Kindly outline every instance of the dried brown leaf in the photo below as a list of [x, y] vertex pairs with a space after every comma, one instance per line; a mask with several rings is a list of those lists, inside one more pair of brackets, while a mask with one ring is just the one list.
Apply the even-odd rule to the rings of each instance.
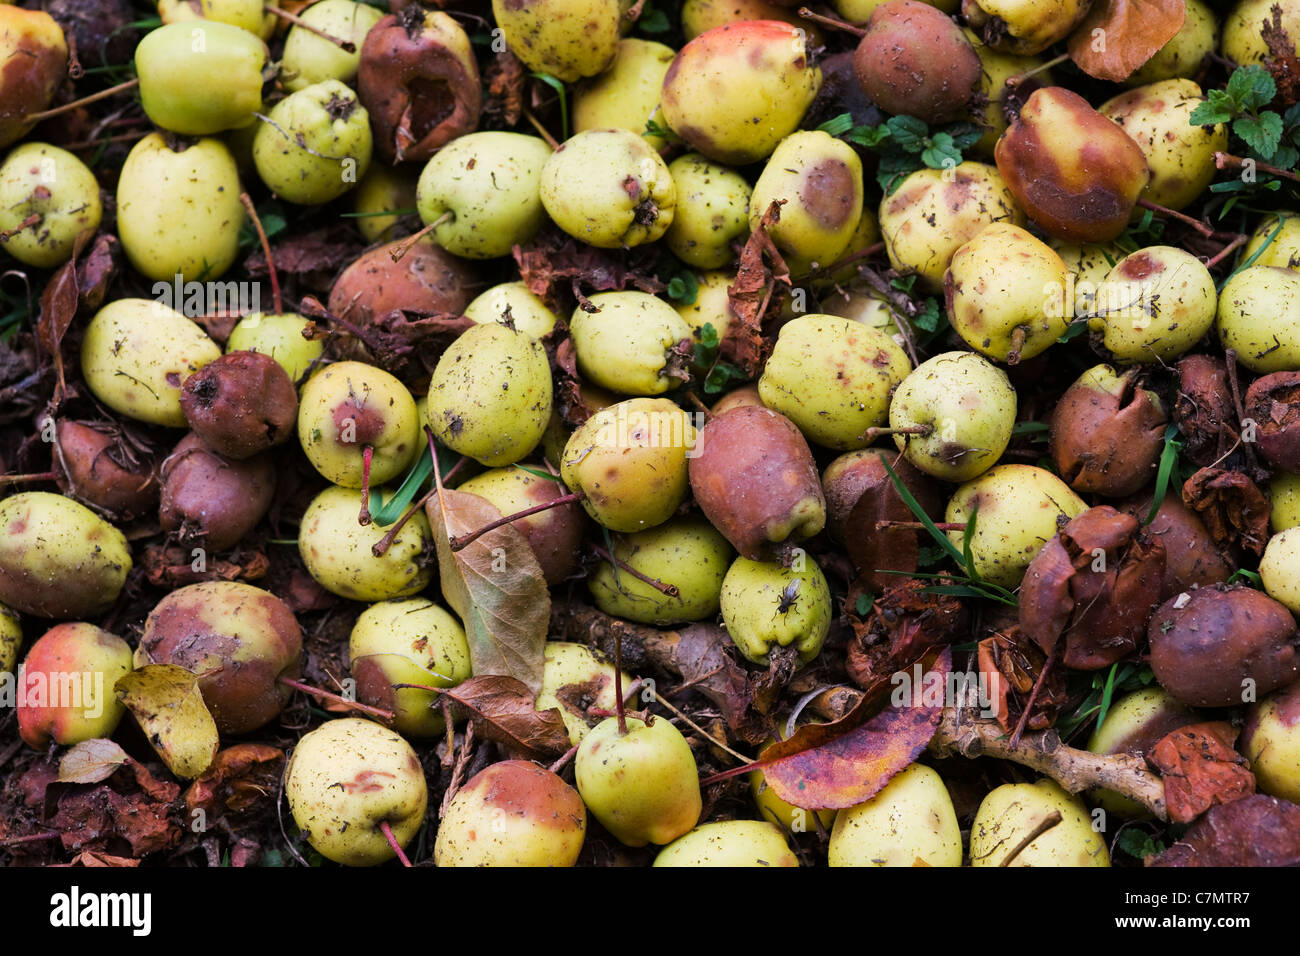
[[766, 357], [766, 347], [762, 333], [763, 318], [776, 282], [790, 282], [789, 271], [783, 258], [768, 234], [768, 230], [780, 221], [780, 208], [785, 200], [776, 200], [764, 213], [759, 224], [751, 233], [741, 254], [736, 280], [728, 289], [729, 304], [734, 321], [730, 322], [720, 347], [721, 354], [751, 376], [756, 375]]
[[1172, 38], [1182, 26], [1186, 15], [1185, 0], [1095, 0], [1088, 14], [1069, 38], [1067, 45], [1070, 57], [1081, 70], [1096, 78], [1121, 83], [1143, 65]]
[[1166, 802], [1170, 820], [1176, 823], [1189, 823], [1213, 806], [1232, 802], [1255, 792], [1255, 778], [1248, 768], [1248, 761], [1232, 748], [1238, 731], [1224, 720], [1186, 726], [1173, 731], [1161, 739], [1147, 755], [1148, 762], [1160, 773], [1164, 781]]
[[519, 759], [541, 759], [558, 756], [569, 749], [570, 741], [559, 709], [553, 707], [541, 712], [534, 708], [535, 694], [519, 680], [503, 676], [475, 676], [442, 692], [455, 701], [456, 708], [474, 723], [476, 735], [498, 742]]
[[120, 767], [129, 762], [130, 758], [120, 746], [111, 740], [97, 738], [81, 742], [70, 749], [60, 760], [58, 778], [59, 783], [74, 783], [87, 784], [100, 782], [115, 774]]
[[434, 531], [443, 595], [464, 623], [471, 653], [472, 672], [478, 676], [510, 676], [522, 682], [535, 698], [540, 691], [550, 610], [550, 596], [541, 567], [525, 538], [511, 523], [495, 528], [456, 552], [451, 549], [449, 538], [468, 534], [502, 517], [500, 511], [480, 496], [441, 487], [425, 508]]

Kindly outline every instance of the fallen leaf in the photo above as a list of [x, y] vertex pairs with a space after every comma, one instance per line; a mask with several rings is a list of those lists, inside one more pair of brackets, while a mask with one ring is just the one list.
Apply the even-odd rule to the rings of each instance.
[[637, 247], [629, 251], [601, 249], [580, 242], [557, 229], [547, 227], [526, 245], [513, 247], [513, 255], [519, 267], [521, 279], [529, 289], [557, 310], [570, 293], [587, 312], [595, 312], [596, 308], [587, 297], [588, 293], [625, 290], [629, 287], [652, 294], [663, 292], [665, 285], [652, 274], [658, 255], [653, 249]]
[[1247, 760], [1233, 749], [1238, 731], [1225, 721], [1213, 721], [1182, 727], [1166, 735], [1147, 753], [1147, 760], [1162, 775], [1170, 821], [1187, 824], [1216, 805], [1229, 803], [1255, 792], [1255, 781]]
[[893, 583], [876, 599], [865, 622], [853, 622], [855, 635], [848, 648], [846, 666], [850, 677], [859, 687], [868, 688], [909, 666], [931, 647], [950, 643], [965, 631], [969, 617], [966, 607], [959, 599], [951, 596], [925, 593], [926, 581], [893, 577]]
[[109, 739], [95, 738], [78, 743], [62, 756], [59, 766], [58, 782], [87, 784], [100, 782], [111, 776], [131, 759], [119, 745]]
[[1270, 20], [1263, 22], [1260, 34], [1268, 49], [1269, 54], [1264, 60], [1264, 65], [1275, 80], [1278, 98], [1274, 102], [1274, 109], [1280, 113], [1300, 100], [1300, 59], [1296, 54], [1296, 48], [1288, 32], [1282, 23], [1282, 10], [1280, 5], [1271, 5], [1270, 10]]
[[758, 225], [751, 233], [741, 254], [736, 280], [728, 289], [728, 298], [734, 321], [730, 322], [720, 347], [721, 355], [740, 366], [749, 376], [755, 376], [766, 357], [762, 326], [765, 308], [771, 299], [770, 289], [778, 282], [790, 283], [789, 269], [767, 232], [780, 221], [780, 208], [784, 200], [776, 200], [765, 211]]
[[507, 127], [514, 127], [521, 117], [526, 76], [522, 63], [508, 47], [496, 54], [494, 59], [487, 67], [484, 73], [486, 92], [483, 111], [490, 114], [499, 114]]
[[68, 865], [73, 867], [102, 868], [138, 867], [141, 862], [137, 859], [127, 858], [90, 850], [83, 850]]
[[201, 810], [212, 820], [227, 811], [235, 815], [247, 815], [250, 810], [261, 808], [269, 809], [277, 789], [285, 756], [282, 750], [265, 744], [241, 743], [219, 751], [211, 765], [185, 792], [187, 815], [193, 820], [195, 810]]
[[198, 777], [212, 764], [219, 742], [217, 727], [202, 697], [196, 675], [183, 667], [167, 664], [149, 664], [120, 678], [115, 685], [117, 696], [132, 713], [153, 748], [175, 776], [190, 779]]
[[510, 523], [494, 529], [457, 551], [451, 549], [449, 537], [467, 534], [503, 517], [498, 509], [478, 495], [442, 488], [425, 506], [434, 532], [443, 596], [465, 625], [470, 650], [472, 671], [476, 676], [509, 676], [525, 684], [534, 699], [540, 691], [550, 610], [550, 595], [540, 565], [525, 538]]
[[110, 233], [102, 233], [95, 237], [94, 245], [77, 266], [77, 285], [79, 292], [80, 305], [83, 309], [91, 311], [97, 310], [103, 302], [110, 282], [117, 273], [117, 253], [120, 247], [118, 239]]
[[148, 544], [141, 562], [147, 580], [154, 586], [170, 590], [201, 581], [252, 581], [264, 578], [270, 567], [269, 559], [264, 552], [254, 549], [241, 549], [232, 555], [233, 560], [210, 557], [204, 562], [202, 570], [196, 570], [190, 549], [164, 543]]
[[41, 295], [39, 317], [37, 323], [37, 337], [42, 347], [50, 356], [57, 373], [57, 386], [52, 401], [55, 406], [61, 404], [67, 390], [62, 354], [62, 341], [76, 316], [79, 306], [79, 295], [76, 262], [91, 234], [85, 231], [75, 238], [72, 257], [52, 275]]
[[[1005, 731], [1011, 732], [1016, 725], [1046, 663], [1046, 655], [1032, 642], [1022, 636], [1017, 625], [980, 641], [977, 656], [979, 671], [985, 675], [997, 721]], [[1057, 667], [1052, 670], [1041, 686], [1026, 724], [1028, 730], [1043, 730], [1054, 725], [1057, 716], [1068, 700], [1067, 669]]]
[[520, 681], [506, 676], [475, 676], [442, 692], [456, 702], [454, 706], [475, 724], [476, 735], [495, 741], [521, 759], [541, 759], [558, 756], [570, 749], [570, 741], [559, 709], [553, 707], [543, 711], [536, 710], [534, 704], [536, 695]]
[[1256, 794], [1213, 807], [1194, 823], [1180, 839], [1163, 853], [1146, 861], [1148, 866], [1167, 867], [1300, 867], [1300, 806], [1281, 799], [1261, 794]]
[[775, 743], [761, 752], [759, 762], [766, 782], [778, 796], [790, 804], [807, 809], [847, 808], [863, 802], [878, 793], [894, 775], [910, 765], [934, 737], [944, 705], [942, 692], [934, 702], [925, 691], [936, 685], [946, 689], [952, 653], [946, 647], [936, 653], [932, 651], [921, 665], [923, 685], [912, 688], [913, 696], [900, 703], [894, 703], [864, 720], [881, 698], [895, 696], [891, 691], [892, 681], [883, 681], [864, 695], [863, 702], [842, 720], [827, 724], [806, 724], [787, 740]]
[[1122, 82], [1143, 65], [1181, 29], [1186, 15], [1185, 0], [1096, 0], [1085, 18], [1070, 36], [1067, 46], [1070, 57], [1079, 68], [1095, 78], [1115, 82]]

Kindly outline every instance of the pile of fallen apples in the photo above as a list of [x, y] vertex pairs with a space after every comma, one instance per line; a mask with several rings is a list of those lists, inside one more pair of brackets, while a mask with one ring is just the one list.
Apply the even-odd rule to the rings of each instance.
[[1300, 0], [834, 0], [809, 7], [786, 0], [278, 0], [30, 0], [0, 7], [0, 241], [0, 673], [0, 858], [14, 864], [342, 865], [1260, 865], [1300, 863], [1300, 274]]

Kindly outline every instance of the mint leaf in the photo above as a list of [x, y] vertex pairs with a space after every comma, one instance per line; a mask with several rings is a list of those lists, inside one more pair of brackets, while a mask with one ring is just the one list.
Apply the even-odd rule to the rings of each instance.
[[937, 331], [942, 314], [938, 304], [938, 299], [929, 298], [924, 301], [920, 312], [912, 320], [912, 324], [917, 328], [925, 332], [930, 333]]
[[697, 331], [697, 338], [699, 339], [700, 345], [707, 349], [716, 349], [720, 343], [720, 339], [716, 329], [711, 323], [707, 322]]
[[918, 118], [906, 115], [898, 115], [892, 117], [887, 121], [887, 125], [891, 131], [894, 142], [902, 149], [911, 153], [918, 153], [925, 149], [929, 129], [926, 123]]
[[930, 145], [922, 152], [921, 157], [926, 166], [937, 169], [954, 167], [963, 160], [960, 150], [956, 147], [952, 137], [948, 133], [938, 132], [930, 140]]
[[1276, 112], [1266, 111], [1255, 116], [1243, 116], [1234, 121], [1233, 130], [1242, 140], [1266, 162], [1271, 160], [1280, 143], [1283, 128], [1282, 119]]
[[671, 26], [668, 16], [665, 12], [647, 4], [637, 21], [637, 28], [643, 32], [651, 34], [659, 34], [668, 32]]
[[695, 304], [698, 292], [698, 282], [696, 276], [691, 271], [683, 271], [669, 281], [666, 291], [669, 298], [686, 305]]
[[1213, 89], [1208, 92], [1207, 99], [1196, 106], [1191, 113], [1189, 121], [1191, 125], [1202, 126], [1215, 125], [1229, 122], [1234, 118], [1235, 112], [1230, 98], [1221, 90]]
[[1225, 90], [1239, 111], [1255, 111], [1267, 105], [1276, 96], [1276, 84], [1271, 75], [1262, 67], [1253, 65], [1239, 68], [1230, 76]]
[[888, 125], [883, 124], [873, 127], [864, 125], [855, 127], [843, 137], [846, 141], [867, 149], [875, 149], [888, 140], [892, 138], [892, 132]]

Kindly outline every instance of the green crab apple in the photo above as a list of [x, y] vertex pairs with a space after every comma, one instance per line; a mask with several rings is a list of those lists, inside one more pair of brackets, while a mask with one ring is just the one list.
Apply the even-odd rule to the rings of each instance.
[[276, 104], [257, 132], [253, 144], [253, 158], [259, 176], [270, 189], [290, 202], [305, 205], [319, 205], [339, 197], [354, 187], [368, 170], [372, 155], [373, 141], [367, 112], [353, 91], [337, 80], [328, 80], [299, 89]]
[[[47, 143], [27, 142], [13, 149], [0, 166], [0, 229], [7, 237], [3, 247], [23, 263], [40, 268], [54, 268], [71, 258], [76, 239], [84, 232], [93, 232], [99, 227], [102, 211], [98, 183], [90, 169], [73, 154]], [[38, 217], [33, 225], [25, 225], [32, 216]]]
[[[267, 46], [260, 37], [240, 27], [214, 20], [169, 23], [148, 32], [136, 48], [135, 65], [140, 81], [141, 103], [148, 118], [160, 128], [188, 136], [205, 136], [251, 124], [262, 109], [262, 71], [267, 59]], [[213, 90], [221, 90], [221, 96], [213, 96]]]

